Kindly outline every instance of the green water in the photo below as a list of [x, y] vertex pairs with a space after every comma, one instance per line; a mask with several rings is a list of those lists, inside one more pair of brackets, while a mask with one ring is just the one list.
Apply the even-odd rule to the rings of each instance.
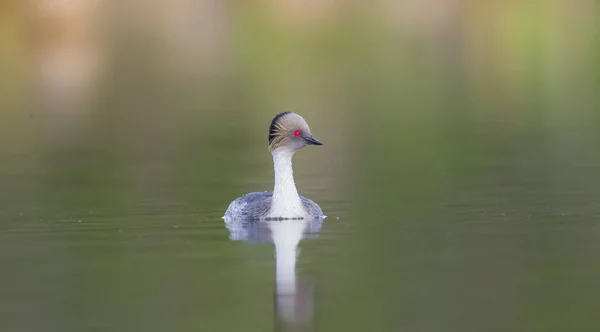
[[59, 52], [61, 43], [19, 45], [20, 35], [4, 34], [0, 111], [0, 331], [270, 331], [291, 328], [277, 316], [274, 245], [232, 241], [221, 217], [231, 201], [245, 192], [272, 189], [272, 161], [266, 147], [268, 123], [277, 112], [293, 111], [303, 115], [323, 147], [308, 147], [295, 154], [294, 172], [300, 193], [319, 203], [327, 217], [318, 236], [301, 241], [297, 271], [307, 331], [597, 331], [600, 308], [600, 176], [600, 66], [594, 21], [569, 16], [578, 26], [561, 23], [558, 10], [546, 12], [542, 22], [504, 12], [502, 24], [487, 30], [466, 18], [458, 29], [432, 36], [413, 27], [396, 34], [372, 23], [324, 26], [303, 34], [256, 23], [256, 17], [234, 17], [222, 44], [192, 48], [194, 36], [177, 43], [140, 23], [136, 28], [118, 26], [101, 37], [85, 37], [69, 56]]

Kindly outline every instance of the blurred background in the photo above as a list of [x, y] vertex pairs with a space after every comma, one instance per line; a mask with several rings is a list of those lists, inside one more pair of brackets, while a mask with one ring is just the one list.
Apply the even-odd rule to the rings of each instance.
[[302, 241], [297, 273], [311, 278], [312, 331], [598, 331], [600, 240], [600, 27], [596, 0], [542, 0], [486, 1], [458, 0], [385, 1], [297, 0], [276, 1], [156, 0], [6, 0], [0, 3], [0, 327], [1, 331], [268, 331], [282, 327], [274, 323], [274, 246], [231, 241], [221, 218], [230, 201], [246, 192], [272, 189], [272, 159], [266, 148], [268, 124], [274, 115], [285, 110], [301, 113], [324, 146], [302, 149], [293, 160], [299, 192], [319, 203], [328, 216], [318, 238]]

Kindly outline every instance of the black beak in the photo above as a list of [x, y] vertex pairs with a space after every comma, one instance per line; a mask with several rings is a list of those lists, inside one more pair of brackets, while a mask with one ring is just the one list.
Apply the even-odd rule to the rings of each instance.
[[324, 144], [320, 141], [312, 137], [309, 137], [305, 138], [306, 142], [310, 145], [322, 145]]

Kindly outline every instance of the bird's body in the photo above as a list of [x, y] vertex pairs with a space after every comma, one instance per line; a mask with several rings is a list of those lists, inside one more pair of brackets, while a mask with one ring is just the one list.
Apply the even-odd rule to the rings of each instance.
[[228, 219], [275, 220], [286, 219], [308, 219], [324, 217], [320, 207], [311, 200], [298, 194], [294, 180], [292, 166], [292, 157], [296, 151], [308, 145], [323, 145], [320, 141], [313, 138], [307, 125], [303, 118], [294, 113], [286, 112], [277, 115], [272, 121], [269, 130], [269, 149], [273, 155], [274, 169], [274, 191], [254, 192], [245, 194], [231, 202], [223, 218]]
[[262, 219], [269, 220], [273, 219], [274, 220], [281, 218], [286, 219], [295, 219], [307, 217], [315, 217], [317, 218], [323, 216], [323, 212], [319, 206], [311, 200], [303, 196], [299, 196], [304, 210], [295, 217], [268, 217], [267, 215], [272, 204], [273, 191], [264, 191], [262, 192], [253, 192], [245, 194], [233, 201], [228, 208], [225, 214], [225, 218], [239, 218], [249, 220], [257, 220], [264, 216]]

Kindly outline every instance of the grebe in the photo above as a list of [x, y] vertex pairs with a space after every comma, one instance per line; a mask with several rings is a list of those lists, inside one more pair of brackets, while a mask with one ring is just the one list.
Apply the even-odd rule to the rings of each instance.
[[227, 220], [235, 219], [270, 220], [303, 219], [324, 218], [323, 212], [320, 207], [311, 200], [298, 194], [294, 180], [292, 166], [292, 158], [295, 152], [308, 145], [323, 145], [323, 143], [313, 137], [307, 123], [300, 115], [290, 112], [282, 112], [273, 118], [270, 125], [268, 139], [268, 148], [273, 157], [274, 167], [274, 191], [247, 193], [231, 202], [223, 218]]

